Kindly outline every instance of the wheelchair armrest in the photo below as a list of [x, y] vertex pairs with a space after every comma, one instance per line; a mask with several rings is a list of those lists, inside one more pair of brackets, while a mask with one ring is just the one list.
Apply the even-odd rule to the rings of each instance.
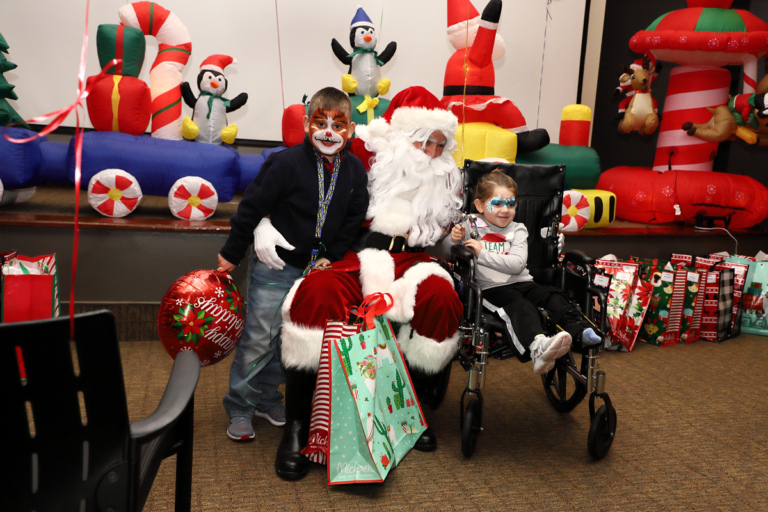
[[451, 256], [456, 259], [467, 261], [471, 261], [474, 257], [474, 252], [463, 244], [454, 244], [451, 248]]
[[596, 262], [595, 258], [584, 252], [580, 250], [572, 250], [564, 253], [564, 262], [572, 262], [576, 264], [583, 265], [592, 265]]
[[196, 353], [191, 351], [184, 351], [177, 354], [170, 377], [163, 395], [157, 409], [147, 418], [131, 423], [130, 427], [131, 437], [135, 439], [154, 435], [162, 431], [177, 421], [193, 397], [200, 374], [200, 362]]

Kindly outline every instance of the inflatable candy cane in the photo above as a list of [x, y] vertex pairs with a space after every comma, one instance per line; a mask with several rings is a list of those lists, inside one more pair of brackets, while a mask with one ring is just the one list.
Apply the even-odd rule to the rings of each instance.
[[182, 72], [189, 59], [191, 52], [191, 38], [188, 31], [175, 14], [153, 2], [142, 1], [129, 4], [120, 8], [118, 14], [122, 24], [139, 29], [146, 35], [153, 35], [157, 40], [159, 45], [158, 54], [150, 70], [150, 90], [152, 102], [152, 116], [151, 135], [158, 138], [174, 140], [181, 140], [182, 107], [181, 94]]

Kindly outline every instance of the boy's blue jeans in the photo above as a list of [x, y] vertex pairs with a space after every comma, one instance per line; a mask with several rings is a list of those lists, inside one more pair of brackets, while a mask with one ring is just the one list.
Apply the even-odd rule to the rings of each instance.
[[229, 418], [237, 416], [252, 417], [255, 410], [266, 412], [282, 401], [282, 393], [278, 391], [278, 387], [284, 380], [281, 365], [279, 348], [280, 344], [279, 330], [281, 323], [281, 315], [280, 310], [283, 299], [295, 281], [302, 276], [303, 270], [286, 264], [283, 270], [271, 269], [257, 259], [255, 252], [251, 251], [249, 270], [248, 299], [246, 314], [246, 326], [236, 348], [230, 371], [229, 390], [223, 400], [224, 407]]

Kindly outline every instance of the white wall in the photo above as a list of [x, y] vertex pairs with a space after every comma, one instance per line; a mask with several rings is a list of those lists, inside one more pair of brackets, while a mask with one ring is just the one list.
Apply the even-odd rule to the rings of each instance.
[[[394, 58], [382, 68], [382, 76], [392, 79], [392, 87], [386, 99], [407, 87], [421, 84], [440, 98], [445, 65], [453, 50], [446, 37], [446, 1], [442, 0], [230, 0], [226, 2], [204, 2], [200, 0], [163, 0], [159, 4], [175, 13], [191, 33], [193, 52], [183, 76], [197, 94], [196, 77], [200, 63], [211, 54], [226, 53], [239, 61], [225, 70], [230, 83], [228, 98], [244, 91], [250, 95], [246, 106], [229, 115], [229, 121], [241, 127], [237, 138], [280, 141], [282, 109], [327, 85], [340, 87], [341, 77], [348, 70], [334, 56], [329, 45], [333, 37], [349, 50], [349, 25], [358, 5], [362, 5], [379, 31], [379, 52], [392, 40], [399, 45]], [[499, 30], [506, 43], [507, 54], [496, 62], [496, 93], [514, 101], [525, 115], [529, 128], [546, 127], [553, 141], [557, 141], [561, 108], [576, 101], [585, 0], [505, 0]], [[38, 0], [6, 3], [0, 13], [0, 30], [10, 47], [7, 58], [19, 66], [4, 75], [20, 98], [12, 104], [25, 119], [62, 108], [74, 102], [85, 19], [85, 1]], [[125, 2], [117, 0], [91, 0], [86, 77], [99, 72], [95, 35], [98, 24], [119, 24], [117, 11]], [[149, 67], [156, 56], [157, 41], [148, 36], [146, 58], [141, 78], [149, 82]], [[481, 13], [486, 1], [473, 0], [475, 7]], [[75, 116], [70, 114], [64, 125], [75, 126]], [[90, 127], [86, 114], [81, 122]], [[184, 115], [190, 115], [190, 109], [184, 106]]]

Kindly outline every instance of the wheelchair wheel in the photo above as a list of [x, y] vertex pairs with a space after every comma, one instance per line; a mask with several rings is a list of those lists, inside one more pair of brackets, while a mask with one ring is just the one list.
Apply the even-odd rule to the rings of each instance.
[[478, 436], [481, 430], [481, 402], [474, 396], [470, 396], [469, 400], [462, 416], [462, 420], [461, 429], [462, 433], [461, 440], [462, 452], [465, 457], [470, 457], [475, 450]]
[[[547, 397], [555, 409], [559, 412], [564, 413], [572, 411], [584, 398], [587, 392], [586, 386], [567, 371], [565, 360], [561, 359], [551, 371], [541, 377]], [[575, 361], [571, 352], [567, 356], [567, 364], [575, 367]]]
[[592, 420], [588, 437], [588, 450], [591, 457], [596, 460], [602, 459], [608, 452], [611, 446], [615, 436], [616, 426], [616, 413], [614, 408], [602, 405], [595, 414]]

